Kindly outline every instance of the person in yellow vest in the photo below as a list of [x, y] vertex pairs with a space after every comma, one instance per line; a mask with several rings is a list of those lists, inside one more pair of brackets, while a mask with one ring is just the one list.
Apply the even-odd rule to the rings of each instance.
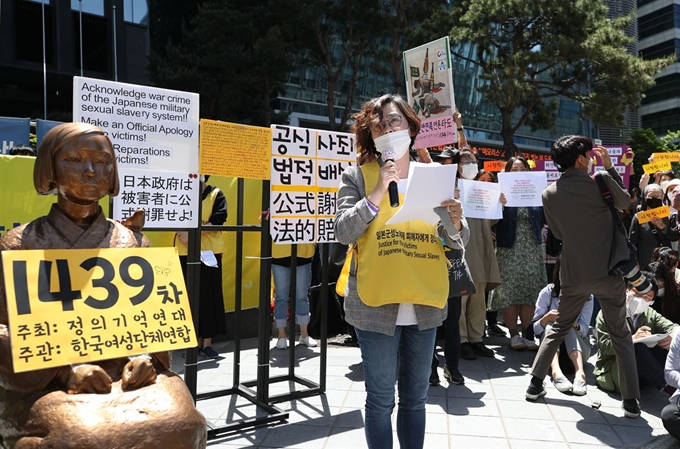
[[[201, 253], [200, 286], [198, 330], [199, 351], [209, 358], [216, 358], [220, 355], [211, 345], [213, 336], [226, 334], [226, 320], [223, 296], [222, 275], [222, 253], [226, 250], [222, 231], [215, 231], [203, 230], [201, 235]], [[227, 218], [227, 202], [223, 193], [219, 188], [206, 184], [210, 175], [201, 175], [202, 221], [203, 229], [209, 228], [210, 225], [223, 225]], [[188, 240], [188, 232], [177, 232], [175, 240], [175, 245], [178, 249], [183, 271], [186, 279]], [[209, 255], [214, 255], [214, 261]]]
[[399, 210], [391, 205], [387, 189], [392, 181], [397, 184], [402, 205], [410, 164], [418, 164], [410, 159], [409, 151], [420, 128], [420, 121], [413, 109], [398, 95], [387, 94], [366, 103], [354, 118], [353, 130], [359, 154], [358, 164], [344, 171], [337, 197], [337, 209], [335, 219], [335, 235], [339, 242], [350, 246], [351, 263], [345, 293], [346, 320], [355, 327], [362, 355], [366, 389], [365, 436], [371, 449], [393, 448], [391, 416], [395, 404], [394, 389], [398, 381], [399, 401], [397, 419], [397, 435], [402, 448], [423, 448], [425, 428], [425, 405], [428, 393], [430, 369], [437, 329], [446, 317], [449, 288], [448, 270], [443, 244], [458, 249], [462, 248], [469, 237], [469, 230], [462, 215], [462, 203], [452, 198], [434, 209], [442, 221], [433, 225], [421, 219], [387, 225], [387, 221]]
[[[288, 304], [290, 293], [291, 271], [291, 244], [272, 244], [272, 272], [274, 280], [275, 294], [275, 302], [274, 313], [278, 336], [276, 349], [287, 349], [286, 326], [288, 319]], [[296, 322], [300, 328], [300, 336], [299, 343], [309, 347], [317, 347], [317, 342], [308, 333], [308, 325], [310, 321], [310, 313], [308, 293], [311, 284], [312, 272], [312, 261], [315, 250], [315, 244], [297, 244], [296, 288], [295, 292], [296, 310]]]

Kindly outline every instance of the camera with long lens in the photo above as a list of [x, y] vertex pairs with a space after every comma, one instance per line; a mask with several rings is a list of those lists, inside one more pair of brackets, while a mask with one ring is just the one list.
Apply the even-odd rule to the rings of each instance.
[[635, 259], [632, 258], [621, 262], [615, 266], [610, 271], [610, 273], [616, 275], [621, 276], [628, 282], [641, 294], [648, 293], [652, 288], [651, 282], [640, 272], [638, 264]]

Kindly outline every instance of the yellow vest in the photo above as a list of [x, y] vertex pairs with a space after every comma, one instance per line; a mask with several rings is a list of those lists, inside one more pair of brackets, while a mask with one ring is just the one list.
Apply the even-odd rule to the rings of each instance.
[[[290, 257], [291, 255], [291, 244], [272, 244], [272, 258], [277, 258], [275, 259]], [[297, 244], [297, 258], [311, 258], [314, 256], [315, 248], [315, 244], [311, 243], [306, 243], [302, 244]]]
[[[413, 220], [390, 225], [385, 224], [399, 209], [390, 207], [389, 196], [385, 195], [379, 206], [380, 210], [365, 232], [357, 241], [358, 260], [355, 265], [358, 295], [364, 304], [374, 307], [396, 303], [410, 303], [443, 308], [447, 301], [449, 288], [448, 271], [442, 243], [436, 231], [437, 227], [421, 220]], [[378, 182], [379, 166], [376, 161], [361, 166], [367, 196]], [[400, 204], [404, 202], [404, 195], [400, 194]]]
[[[224, 236], [224, 231], [203, 231], [201, 237], [201, 251], [211, 250], [215, 254], [222, 254], [225, 249]], [[202, 224], [204, 225], [209, 222], [215, 200], [219, 191], [218, 187], [214, 187], [212, 191], [206, 196], [202, 203], [202, 212], [201, 216]], [[177, 247], [179, 255], [184, 256], [188, 254], [188, 248], [175, 237], [175, 246]]]

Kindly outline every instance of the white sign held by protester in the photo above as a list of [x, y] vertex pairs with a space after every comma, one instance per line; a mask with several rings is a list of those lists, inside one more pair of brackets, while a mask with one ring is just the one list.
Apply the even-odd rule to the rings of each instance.
[[188, 173], [198, 173], [199, 113], [199, 94], [83, 77], [74, 77], [73, 108], [73, 120], [97, 125], [107, 133], [113, 144], [119, 168], [177, 171]]
[[498, 179], [501, 190], [505, 195], [507, 200], [506, 207], [538, 207], [542, 206], [542, 192], [547, 186], [547, 177], [546, 172], [525, 171], [523, 172], [502, 172], [498, 174]]
[[119, 195], [113, 198], [112, 217], [116, 220], [122, 220], [132, 215], [138, 209], [143, 209], [145, 213], [144, 229], [173, 228], [196, 228], [198, 224], [198, 208], [200, 184], [197, 174], [190, 174], [175, 172], [121, 169], [119, 173], [120, 179], [120, 190]]
[[460, 200], [462, 204], [465, 218], [494, 219], [502, 219], [502, 205], [500, 201], [501, 186], [496, 183], [459, 179], [458, 184], [460, 192]]

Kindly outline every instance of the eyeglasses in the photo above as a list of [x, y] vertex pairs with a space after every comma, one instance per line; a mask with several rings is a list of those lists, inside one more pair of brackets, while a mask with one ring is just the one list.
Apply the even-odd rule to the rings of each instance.
[[380, 131], [385, 130], [388, 126], [391, 128], [395, 128], [400, 126], [402, 122], [403, 116], [394, 114], [396, 115], [390, 115], [387, 120], [379, 122], [371, 127], [374, 131]]

